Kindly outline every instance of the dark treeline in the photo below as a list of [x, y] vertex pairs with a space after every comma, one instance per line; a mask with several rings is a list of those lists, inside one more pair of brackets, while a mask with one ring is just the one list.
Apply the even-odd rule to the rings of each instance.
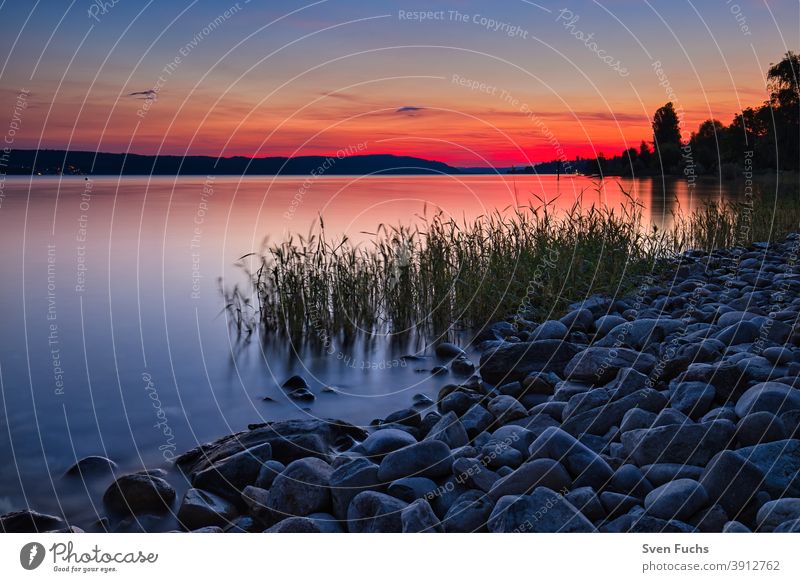
[[716, 119], [705, 120], [687, 142], [681, 139], [680, 122], [672, 103], [667, 103], [656, 111], [652, 122], [653, 142], [642, 141], [638, 148], [630, 148], [619, 155], [608, 158], [601, 153], [596, 159], [577, 158], [570, 162], [555, 161], [536, 165], [536, 173], [557, 173], [571, 170], [591, 174], [626, 176], [640, 176], [674, 174], [695, 175], [716, 174], [726, 178], [741, 176], [744, 170], [758, 172], [781, 170], [798, 171], [800, 164], [800, 56], [790, 51], [780, 62], [769, 67], [767, 78], [770, 98], [758, 107], [750, 107], [737, 114], [728, 126]]

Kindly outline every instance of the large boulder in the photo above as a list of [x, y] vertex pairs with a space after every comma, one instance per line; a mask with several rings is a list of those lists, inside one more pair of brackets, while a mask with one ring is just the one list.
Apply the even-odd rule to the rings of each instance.
[[185, 473], [190, 475], [206, 469], [235, 454], [265, 443], [271, 443], [272, 458], [286, 464], [298, 459], [313, 456], [329, 461], [333, 452], [348, 448], [356, 441], [362, 441], [367, 438], [367, 433], [360, 428], [340, 420], [307, 418], [308, 419], [273, 422], [251, 426], [250, 430], [230, 435], [211, 443], [199, 446], [177, 457], [176, 464]]
[[352, 500], [347, 512], [348, 531], [352, 533], [399, 533], [403, 532], [402, 513], [408, 504], [383, 493], [371, 491], [365, 491], [360, 493]]
[[602, 457], [568, 433], [556, 427], [549, 427], [544, 429], [538, 438], [529, 447], [529, 460], [548, 458], [559, 462], [564, 466], [575, 481], [575, 487], [580, 487], [586, 485], [592, 486], [595, 490], [599, 490], [606, 486], [613, 477], [614, 471]]
[[520, 381], [533, 372], [554, 372], [559, 375], [563, 375], [564, 367], [578, 352], [578, 348], [570, 343], [559, 340], [550, 339], [530, 342], [506, 343], [483, 353], [480, 360], [480, 372], [483, 379], [494, 385], [498, 385], [509, 382]]
[[765, 474], [758, 466], [730, 450], [724, 450], [714, 456], [705, 468], [700, 478], [700, 482], [708, 493], [711, 500], [723, 507], [731, 520], [737, 520], [746, 507], [753, 502], [764, 481]]
[[449, 447], [440, 440], [429, 440], [410, 445], [388, 454], [381, 462], [378, 473], [379, 480], [387, 483], [401, 478], [414, 476], [435, 478], [449, 474], [452, 466], [452, 457]]
[[652, 343], [662, 342], [666, 336], [677, 330], [683, 325], [682, 321], [667, 318], [657, 319], [644, 318], [621, 323], [606, 333], [605, 337], [592, 345], [602, 347], [610, 347], [621, 346], [638, 350], [642, 350]]
[[508, 475], [495, 482], [489, 492], [489, 496], [495, 501], [506, 495], [523, 495], [528, 494], [541, 486], [558, 491], [568, 490], [572, 484], [572, 479], [563, 466], [557, 461], [545, 458], [541, 458], [525, 463]]
[[454, 449], [469, 444], [469, 439], [466, 429], [459, 419], [455, 412], [451, 411], [442, 416], [436, 424], [431, 428], [424, 440], [438, 440], [444, 442], [449, 448]]
[[181, 503], [177, 516], [179, 522], [189, 531], [208, 526], [226, 526], [237, 516], [237, 509], [235, 505], [220, 497], [211, 493], [194, 488], [190, 488], [185, 494]]
[[650, 429], [646, 428], [633, 430], [623, 433], [621, 437], [624, 452], [639, 466], [660, 463], [672, 463], [704, 466], [714, 455], [728, 446], [734, 437], [735, 425], [729, 421], [719, 420], [697, 424], [671, 424]]
[[778, 382], [765, 382], [757, 384], [746, 391], [737, 402], [735, 409], [737, 415], [742, 418], [749, 414], [757, 412], [769, 412], [776, 415], [780, 415], [785, 412], [800, 409], [800, 390]]
[[394, 451], [417, 442], [416, 438], [404, 430], [392, 428], [383, 428], [372, 433], [360, 446], [366, 456], [374, 460], [378, 461], [387, 454]]
[[800, 439], [787, 439], [743, 448], [736, 450], [736, 454], [756, 465], [765, 474], [764, 485], [768, 492], [774, 496], [787, 496], [800, 497]]
[[699, 482], [689, 479], [679, 479], [667, 483], [651, 491], [645, 498], [645, 507], [647, 514], [660, 519], [686, 521], [706, 505], [710, 499], [704, 487]]
[[321, 530], [315, 521], [306, 517], [290, 517], [280, 521], [264, 531], [263, 533], [321, 533]]
[[653, 370], [657, 362], [655, 357], [651, 355], [624, 348], [590, 347], [575, 355], [567, 364], [564, 370], [566, 377], [576, 381], [600, 384], [604, 384], [614, 378], [622, 368], [632, 368], [641, 373], [648, 374]]
[[481, 491], [471, 490], [459, 496], [447, 512], [442, 521], [444, 529], [447, 533], [469, 533], [486, 531], [486, 525], [494, 505], [493, 501]]
[[333, 470], [329, 464], [315, 457], [304, 458], [291, 462], [282, 473], [276, 477], [269, 491], [267, 502], [268, 507], [277, 515], [282, 517], [297, 516], [303, 517], [313, 513], [327, 511], [331, 506], [330, 480]]
[[531, 494], [520, 496], [511, 495], [500, 498], [491, 513], [488, 522], [488, 530], [495, 533], [588, 533], [596, 531], [594, 525], [576, 508], [561, 495], [545, 487], [540, 487]]
[[700, 382], [683, 382], [676, 385], [672, 393], [670, 399], [670, 406], [675, 409], [685, 414], [694, 420], [698, 419], [708, 412], [715, 397], [716, 391], [713, 385]]
[[32, 510], [22, 510], [3, 514], [0, 518], [0, 530], [4, 533], [41, 533], [57, 529], [62, 528], [66, 525], [64, 520], [59, 517], [42, 513]]
[[779, 525], [800, 519], [800, 498], [783, 498], [765, 503], [759, 510], [757, 516], [758, 527], [759, 531], [769, 532], [775, 530]]
[[650, 388], [646, 388], [597, 408], [588, 410], [571, 417], [561, 425], [564, 430], [574, 435], [580, 435], [586, 433], [597, 435], [603, 435], [613, 426], [620, 426], [626, 413], [631, 409], [638, 408], [650, 412], [657, 412], [663, 409], [667, 404], [667, 399], [662, 393]]
[[353, 498], [362, 491], [379, 488], [378, 466], [365, 458], [357, 458], [337, 467], [331, 474], [329, 483], [332, 500], [333, 515], [342, 520], [346, 519], [348, 508]]
[[241, 493], [246, 486], [255, 484], [264, 463], [271, 459], [272, 451], [270, 443], [264, 443], [220, 460], [212, 466], [195, 474], [192, 480], [192, 486], [216, 494], [230, 501], [238, 501]]
[[160, 514], [169, 511], [176, 497], [175, 489], [162, 478], [149, 472], [145, 471], [119, 477], [108, 488], [104, 494], [103, 501], [107, 509], [113, 513], [138, 515], [143, 514]]
[[417, 499], [401, 510], [401, 521], [403, 533], [442, 533], [443, 529], [441, 523], [428, 502], [423, 499]]

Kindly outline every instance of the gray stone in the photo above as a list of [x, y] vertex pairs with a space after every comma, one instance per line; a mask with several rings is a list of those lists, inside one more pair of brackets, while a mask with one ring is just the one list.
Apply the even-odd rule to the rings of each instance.
[[389, 486], [387, 492], [389, 495], [407, 503], [411, 503], [417, 499], [424, 498], [437, 489], [436, 483], [430, 479], [422, 477], [406, 477], [392, 482]]
[[438, 518], [433, 511], [429, 503], [423, 499], [417, 499], [411, 503], [401, 511], [402, 533], [443, 533], [443, 528]]
[[443, 520], [444, 531], [448, 533], [469, 533], [486, 531], [486, 525], [494, 505], [493, 501], [481, 491], [470, 490], [460, 495], [449, 509]]
[[656, 358], [651, 355], [624, 348], [590, 347], [575, 355], [565, 366], [564, 373], [567, 377], [573, 380], [597, 383], [605, 383], [614, 378], [621, 368], [632, 368], [643, 374], [649, 374], [656, 365]]
[[332, 503], [333, 516], [341, 520], [346, 519], [347, 511], [352, 500], [356, 495], [365, 490], [378, 488], [380, 482], [378, 478], [378, 466], [365, 458], [357, 458], [338, 467], [331, 473], [329, 481]]
[[382, 493], [371, 491], [360, 492], [352, 501], [347, 512], [348, 531], [352, 533], [399, 533], [403, 532], [402, 511], [409, 505], [404, 502]]
[[743, 524], [737, 521], [729, 521], [723, 526], [722, 533], [752, 533], [752, 531]]
[[716, 391], [712, 385], [699, 382], [682, 382], [676, 386], [670, 398], [670, 406], [678, 410], [693, 419], [696, 420], [708, 412], [715, 397]]
[[655, 413], [649, 412], [640, 408], [632, 408], [625, 413], [619, 427], [621, 433], [641, 428], [648, 428], [652, 426], [658, 416]]
[[532, 334], [534, 340], [547, 340], [551, 339], [558, 340], [562, 340], [568, 335], [569, 331], [566, 325], [559, 321], [552, 320], [544, 322], [535, 329]]
[[326, 513], [313, 513], [306, 517], [311, 520], [312, 520], [321, 533], [345, 533], [338, 520], [333, 515]]
[[402, 448], [416, 443], [417, 441], [412, 435], [402, 430], [391, 428], [386, 428], [375, 431], [360, 445], [367, 457], [379, 460], [387, 454]]
[[751, 343], [759, 338], [759, 326], [753, 322], [747, 321], [743, 321], [729, 326], [716, 334], [713, 338], [729, 346], [747, 343]]
[[289, 517], [277, 523], [264, 531], [264, 533], [321, 533], [319, 528], [314, 520], [304, 517]]
[[424, 440], [438, 440], [444, 442], [449, 448], [453, 449], [467, 445], [469, 440], [466, 430], [456, 414], [452, 411], [443, 415], [435, 425], [431, 429]]
[[785, 347], [771, 347], [766, 349], [762, 352], [764, 357], [768, 359], [772, 363], [776, 365], [784, 365], [788, 364], [794, 360], [794, 355], [792, 351]]
[[218, 496], [195, 488], [191, 488], [185, 493], [177, 515], [178, 520], [186, 529], [193, 530], [208, 526], [225, 526], [238, 515], [235, 505]]
[[578, 351], [576, 347], [569, 343], [558, 340], [540, 340], [535, 342], [505, 343], [494, 349], [483, 352], [480, 362], [480, 372], [482, 377], [491, 384], [496, 385], [523, 379], [533, 372], [554, 372], [560, 376], [564, 374], [564, 367]]
[[270, 443], [263, 443], [220, 460], [210, 467], [195, 474], [192, 479], [192, 486], [213, 493], [231, 501], [238, 500], [241, 492], [246, 486], [255, 484], [264, 462], [272, 459], [272, 449]]
[[507, 422], [518, 419], [527, 417], [527, 411], [521, 403], [511, 396], [500, 395], [489, 401], [487, 406], [490, 413], [501, 422]]
[[788, 411], [800, 409], [800, 390], [788, 386], [777, 382], [765, 382], [756, 385], [747, 390], [738, 401], [735, 408], [737, 415], [741, 418], [751, 413], [764, 411], [779, 415]]
[[435, 478], [449, 474], [452, 466], [452, 460], [449, 447], [443, 442], [436, 440], [430, 440], [410, 445], [390, 453], [383, 459], [380, 465], [378, 475], [380, 481], [389, 482], [405, 477], [415, 476]]
[[435, 348], [435, 352], [438, 357], [445, 358], [456, 358], [462, 356], [466, 356], [466, 352], [461, 348], [454, 344], [449, 342], [442, 342], [437, 344]]
[[566, 467], [570, 474], [574, 478], [576, 487], [587, 485], [599, 490], [612, 480], [614, 472], [605, 460], [571, 435], [560, 429], [553, 427], [544, 430], [541, 434], [531, 445], [529, 449], [529, 460], [547, 458], [557, 461]]
[[656, 518], [668, 520], [676, 519], [684, 522], [705, 506], [709, 500], [708, 494], [704, 487], [697, 481], [689, 479], [679, 479], [665, 484], [651, 491], [645, 498], [645, 508], [648, 514]]
[[115, 462], [105, 457], [96, 455], [92, 455], [81, 459], [73, 465], [65, 472], [65, 476], [74, 477], [80, 477], [84, 479], [90, 478], [98, 476], [111, 475], [118, 465]]
[[764, 485], [769, 493], [775, 496], [787, 496], [800, 497], [800, 440], [794, 439], [789, 439], [737, 449], [736, 454], [750, 461], [765, 473]]
[[469, 438], [471, 439], [489, 428], [495, 420], [493, 415], [485, 408], [479, 404], [474, 404], [461, 418], [461, 422]]
[[169, 511], [176, 497], [176, 493], [173, 487], [163, 479], [146, 472], [142, 472], [122, 476], [115, 480], [104, 493], [103, 502], [109, 511], [119, 514], [131, 514], [135, 516], [143, 514], [161, 514]]
[[275, 478], [269, 492], [267, 503], [269, 508], [278, 515], [285, 516], [306, 516], [312, 513], [327, 511], [331, 505], [330, 481], [333, 470], [329, 464], [317, 458], [311, 457], [304, 459], [300, 459], [289, 464], [283, 472]]
[[406, 408], [390, 413], [384, 420], [384, 424], [398, 424], [413, 427], [418, 427], [421, 422], [421, 417], [418, 411], [412, 408]]
[[800, 498], [783, 498], [777, 500], [766, 502], [759, 510], [757, 514], [758, 531], [768, 532], [772, 531], [785, 522], [800, 519]]
[[591, 522], [560, 494], [545, 487], [539, 487], [530, 495], [519, 496], [509, 495], [498, 500], [488, 520], [488, 530], [495, 533], [571, 533], [589, 533], [597, 531]]
[[61, 528], [65, 526], [65, 522], [62, 518], [55, 516], [38, 512], [33, 510], [21, 510], [3, 514], [0, 518], [0, 531], [7, 533], [40, 533]]
[[605, 512], [610, 520], [626, 514], [635, 507], [641, 506], [641, 499], [631, 496], [607, 491], [600, 494], [600, 499]]
[[542, 458], [525, 463], [509, 475], [498, 480], [489, 491], [489, 496], [495, 501], [506, 495], [519, 495], [528, 494], [538, 487], [542, 486], [559, 491], [568, 490], [572, 484], [572, 479], [562, 464], [555, 460]]
[[482, 463], [477, 458], [460, 458], [454, 461], [452, 470], [456, 480], [469, 486], [487, 493], [500, 478], [500, 475], [490, 469]]
[[566, 499], [584, 515], [591, 521], [595, 522], [606, 518], [605, 510], [596, 492], [590, 487], [586, 486], [573, 489], [566, 495]]
[[608, 489], [615, 492], [636, 497], [643, 499], [646, 495], [652, 491], [653, 487], [643, 474], [642, 470], [634, 465], [626, 464], [620, 467], [615, 471], [610, 483]]
[[727, 421], [721, 420], [698, 424], [670, 425], [649, 429], [636, 429], [622, 434], [621, 439], [625, 452], [638, 466], [660, 463], [673, 463], [703, 466], [718, 452], [726, 448], [734, 436], [735, 428], [733, 424]]
[[266, 489], [270, 488], [276, 476], [285, 470], [285, 465], [277, 461], [271, 460], [265, 462], [260, 469], [254, 485], [261, 488]]
[[728, 449], [717, 454], [706, 466], [700, 478], [700, 482], [708, 493], [711, 500], [719, 504], [724, 508], [730, 519], [737, 520], [747, 506], [754, 500], [764, 481], [764, 473], [758, 466], [733, 452]]
[[594, 325], [598, 337], [602, 337], [606, 335], [617, 326], [626, 322], [626, 320], [620, 316], [611, 314], [609, 315], [604, 315], [595, 320]]
[[736, 433], [736, 442], [739, 447], [753, 446], [762, 443], [766, 443], [785, 439], [789, 436], [781, 419], [775, 415], [769, 412], [764, 411], [749, 414], [737, 422]]
[[634, 408], [640, 408], [652, 412], [657, 412], [666, 406], [667, 400], [664, 395], [654, 389], [643, 389], [599, 408], [586, 411], [573, 416], [562, 425], [562, 429], [576, 436], [585, 433], [600, 435], [606, 434], [612, 427], [620, 425], [626, 412]]
[[563, 324], [571, 331], [590, 331], [594, 323], [594, 316], [590, 310], [586, 308], [579, 308], [568, 313], [559, 320]]

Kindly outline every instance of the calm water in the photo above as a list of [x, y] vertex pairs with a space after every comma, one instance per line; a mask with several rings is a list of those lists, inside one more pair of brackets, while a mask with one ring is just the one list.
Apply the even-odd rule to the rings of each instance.
[[[165, 465], [165, 458], [205, 441], [245, 428], [250, 423], [308, 415], [341, 418], [362, 424], [410, 404], [416, 392], [433, 396], [451, 377], [432, 377], [415, 369], [433, 366], [433, 360], [392, 366], [409, 348], [391, 347], [380, 341], [369, 347], [337, 348], [335, 355], [298, 354], [289, 346], [236, 345], [221, 309], [217, 278], [221, 276], [230, 284], [243, 278], [234, 261], [260, 246], [265, 236], [278, 241], [291, 232], [305, 233], [321, 213], [328, 233], [361, 238], [381, 224], [410, 223], [436, 208], [467, 219], [527, 200], [534, 193], [567, 208], [583, 189], [587, 200], [616, 204], [622, 199], [615, 182], [597, 194], [587, 178], [467, 176], [424, 177], [248, 178], [95, 178], [89, 182], [80, 177], [7, 178], [0, 199], [0, 309], [0, 391], [3, 399], [0, 426], [0, 513], [26, 506], [71, 515], [92, 513], [82, 489], [66, 485], [60, 475], [77, 459], [94, 453], [109, 456], [126, 469]], [[694, 208], [702, 199], [740, 198], [739, 185], [700, 184], [690, 195], [685, 182], [655, 183], [644, 180], [622, 183], [645, 203], [650, 221], [664, 226], [673, 210]], [[294, 372], [308, 378], [318, 399], [309, 405], [288, 400], [277, 385]], [[324, 385], [338, 386], [340, 394], [322, 393]]]

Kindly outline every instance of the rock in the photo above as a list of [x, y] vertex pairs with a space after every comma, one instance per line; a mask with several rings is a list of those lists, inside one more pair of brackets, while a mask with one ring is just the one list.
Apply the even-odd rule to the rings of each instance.
[[523, 455], [516, 449], [505, 442], [492, 439], [481, 449], [481, 459], [483, 463], [493, 469], [498, 470], [503, 467], [515, 468], [520, 466], [523, 461]]
[[489, 401], [488, 406], [489, 411], [498, 421], [503, 423], [527, 417], [527, 411], [524, 406], [511, 396], [507, 396], [501, 395], [496, 397]]
[[394, 412], [388, 415], [384, 421], [385, 424], [400, 424], [414, 427], [418, 427], [422, 420], [419, 412], [412, 408], [406, 408]]
[[687, 416], [678, 410], [671, 408], [666, 408], [658, 414], [652, 425], [653, 428], [671, 425], [686, 425], [693, 424], [693, 421]]
[[679, 479], [657, 487], [645, 497], [645, 507], [647, 514], [660, 519], [669, 520], [676, 519], [684, 522], [705, 506], [709, 500], [708, 494], [704, 487], [698, 482], [690, 479]]
[[642, 471], [634, 465], [626, 464], [620, 467], [615, 471], [608, 488], [611, 491], [626, 495], [630, 495], [642, 499], [653, 490], [653, 487], [645, 477]]
[[456, 414], [452, 411], [443, 415], [436, 424], [432, 428], [424, 440], [438, 440], [444, 442], [449, 448], [454, 449], [469, 444], [469, 438], [463, 425]]
[[390, 428], [385, 428], [376, 431], [369, 436], [361, 445], [364, 453], [367, 457], [374, 459], [379, 460], [389, 453], [402, 448], [416, 443], [417, 441], [413, 436], [406, 432], [398, 429]]
[[480, 372], [485, 381], [495, 385], [521, 380], [533, 372], [553, 372], [561, 376], [564, 371], [564, 367], [574, 356], [578, 352], [578, 348], [569, 343], [558, 340], [537, 340], [539, 341], [505, 344], [485, 352], [481, 355], [480, 366]]
[[698, 382], [710, 384], [715, 388], [717, 398], [724, 402], [734, 401], [740, 397], [745, 386], [743, 375], [735, 363], [725, 361], [716, 363], [693, 363], [677, 378], [677, 382]]
[[735, 427], [729, 421], [720, 420], [700, 424], [684, 425], [669, 425], [651, 429], [636, 429], [622, 434], [621, 439], [625, 453], [639, 466], [657, 463], [673, 463], [703, 466], [718, 452], [726, 448], [733, 438]]
[[254, 484], [257, 487], [265, 489], [269, 489], [271, 486], [276, 476], [285, 470], [285, 465], [277, 461], [269, 460], [264, 463], [259, 471], [258, 475]]
[[800, 519], [794, 519], [785, 522], [777, 526], [773, 531], [775, 533], [800, 533]]
[[464, 415], [469, 409], [473, 405], [483, 400], [481, 395], [466, 392], [459, 390], [440, 398], [439, 403], [439, 409], [443, 415], [449, 412], [454, 412], [460, 417]]
[[620, 433], [622, 433], [641, 428], [648, 428], [652, 426], [658, 416], [655, 413], [649, 412], [640, 408], [632, 408], [625, 413], [620, 424]]
[[403, 531], [402, 512], [408, 504], [382, 493], [371, 491], [364, 491], [354, 497], [349, 507], [347, 515], [348, 531], [352, 533], [399, 533]]
[[677, 330], [683, 325], [681, 321], [666, 318], [658, 319], [645, 318], [621, 323], [611, 330], [601, 339], [593, 344], [596, 346], [612, 348], [622, 346], [638, 350], [642, 350], [652, 343], [662, 342], [667, 335]]
[[757, 514], [758, 531], [771, 532], [783, 523], [800, 519], [800, 498], [783, 498], [777, 500], [766, 502], [759, 510]]
[[315, 396], [310, 390], [304, 389], [297, 389], [287, 392], [288, 397], [294, 400], [306, 402], [310, 402], [315, 400]]
[[276, 477], [269, 491], [267, 502], [268, 507], [276, 514], [284, 516], [306, 516], [312, 513], [327, 511], [331, 505], [330, 481], [333, 470], [329, 464], [319, 459], [311, 457], [291, 462], [282, 473]]
[[772, 413], [764, 411], [749, 414], [737, 422], [736, 431], [736, 441], [738, 446], [743, 447], [756, 445], [760, 443], [766, 443], [785, 439], [789, 436], [781, 419]]
[[699, 531], [705, 533], [718, 533], [722, 531], [725, 525], [729, 520], [727, 513], [721, 505], [715, 504], [700, 511], [691, 518], [688, 523], [694, 527]]
[[566, 496], [567, 501], [569, 502], [591, 521], [595, 522], [606, 518], [605, 510], [596, 492], [589, 486], [572, 489]]
[[783, 347], [771, 347], [766, 349], [762, 352], [763, 356], [769, 360], [772, 364], [779, 365], [784, 365], [788, 364], [794, 360], [794, 355], [790, 349]]
[[235, 505], [216, 495], [191, 487], [185, 494], [181, 503], [177, 516], [178, 520], [186, 529], [191, 530], [208, 526], [222, 526], [227, 525], [237, 516], [237, 510]]
[[656, 358], [649, 354], [641, 353], [625, 348], [590, 347], [578, 353], [565, 365], [564, 372], [565, 376], [573, 380], [597, 383], [604, 383], [614, 378], [621, 368], [632, 368], [641, 373], [648, 374], [652, 371], [656, 364]]
[[737, 521], [729, 521], [723, 526], [722, 533], [752, 533], [751, 530], [739, 522]]
[[290, 517], [280, 521], [271, 527], [263, 531], [263, 533], [322, 533], [314, 520], [304, 517]]
[[575, 487], [589, 485], [598, 490], [606, 486], [612, 479], [614, 472], [605, 460], [571, 435], [558, 428], [550, 427], [545, 429], [529, 448], [529, 460], [548, 458], [561, 463], [575, 480]]
[[604, 315], [595, 320], [594, 327], [598, 337], [602, 337], [606, 335], [617, 326], [626, 322], [624, 318], [620, 316], [611, 314], [612, 315]]
[[495, 420], [493, 415], [485, 408], [479, 404], [474, 404], [461, 418], [461, 422], [470, 440], [490, 427]]
[[747, 506], [754, 500], [764, 481], [764, 473], [759, 467], [732, 451], [726, 450], [715, 455], [704, 469], [699, 481], [708, 493], [711, 500], [722, 506], [730, 519], [737, 520]]
[[445, 358], [456, 358], [466, 356], [466, 352], [461, 348], [454, 344], [449, 342], [441, 342], [435, 346], [435, 352], [438, 357]]
[[423, 499], [417, 499], [411, 503], [401, 511], [402, 533], [441, 533], [444, 531], [438, 518], [433, 511], [429, 503]]
[[281, 516], [275, 516], [268, 505], [269, 491], [267, 490], [252, 486], [246, 486], [241, 495], [241, 500], [246, 508], [247, 513], [255, 520], [260, 523], [269, 524], [273, 524]]
[[454, 373], [465, 376], [474, 373], [475, 369], [474, 363], [470, 360], [464, 357], [460, 357], [455, 359], [451, 362], [451, 369]]
[[779, 415], [788, 411], [800, 409], [800, 390], [792, 388], [784, 384], [776, 382], [765, 382], [756, 385], [747, 390], [738, 401], [735, 408], [736, 414], [741, 418], [751, 413], [764, 411]]
[[488, 530], [495, 533], [527, 533], [559, 533], [563, 532], [588, 533], [597, 531], [591, 522], [560, 494], [541, 486], [530, 495], [518, 496], [505, 496], [497, 501], [488, 521]]
[[501, 476], [488, 468], [476, 458], [459, 458], [454, 461], [452, 471], [458, 482], [464, 483], [474, 488], [487, 493], [500, 478]]
[[282, 385], [283, 389], [293, 390], [304, 389], [308, 390], [309, 386], [307, 382], [303, 377], [298, 375], [294, 375], [287, 379]]
[[192, 486], [216, 494], [231, 501], [238, 501], [242, 490], [247, 486], [255, 483], [259, 475], [264, 462], [270, 460], [272, 455], [272, 449], [270, 443], [264, 443], [221, 460], [213, 466], [194, 475], [192, 479]]
[[579, 413], [563, 423], [562, 429], [571, 434], [576, 435], [587, 433], [598, 435], [606, 434], [611, 427], [620, 425], [626, 413], [633, 408], [639, 408], [651, 412], [660, 411], [667, 403], [667, 399], [658, 391], [651, 389], [643, 389], [598, 408]]
[[604, 524], [599, 531], [611, 533], [691, 533], [695, 531], [693, 527], [678, 520], [664, 520], [645, 514], [626, 514], [611, 522]]
[[716, 334], [714, 338], [728, 346], [737, 345], [747, 343], [751, 343], [758, 339], [759, 333], [759, 326], [751, 321], [743, 321], [729, 326]]
[[494, 505], [493, 501], [481, 491], [470, 490], [460, 496], [449, 509], [443, 520], [444, 531], [448, 533], [468, 533], [486, 531], [486, 525]]
[[605, 406], [611, 399], [611, 394], [603, 388], [600, 388], [576, 394], [568, 400], [562, 412], [562, 422], [566, 421], [571, 417], [579, 413]]
[[325, 513], [313, 513], [306, 517], [311, 520], [312, 520], [321, 533], [345, 533], [338, 520], [333, 515]]
[[569, 333], [568, 327], [559, 321], [552, 320], [544, 322], [535, 329], [532, 335], [534, 340], [563, 340]]
[[407, 503], [413, 503], [415, 500], [427, 497], [431, 492], [436, 491], [437, 487], [436, 483], [430, 479], [422, 477], [406, 477], [392, 482], [388, 488], [387, 493], [391, 496]]
[[670, 406], [685, 414], [694, 420], [698, 419], [708, 412], [715, 397], [716, 391], [712, 385], [699, 382], [682, 382], [676, 386], [670, 398]]
[[120, 477], [113, 482], [104, 493], [103, 502], [107, 509], [114, 513], [127, 515], [154, 514], [160, 514], [169, 511], [176, 497], [176, 493], [173, 487], [163, 479], [144, 472], [125, 475]]
[[332, 502], [333, 514], [337, 519], [345, 520], [350, 503], [355, 496], [363, 491], [378, 488], [380, 484], [378, 477], [378, 466], [365, 458], [356, 458], [336, 468], [331, 474], [329, 481]]
[[568, 313], [563, 317], [559, 321], [571, 331], [590, 331], [594, 323], [594, 317], [591, 311], [585, 308], [579, 308]]
[[380, 465], [378, 475], [380, 481], [388, 482], [405, 477], [417, 476], [434, 478], [450, 474], [452, 460], [449, 447], [443, 442], [436, 440], [430, 440], [410, 445], [390, 453], [383, 459]]
[[765, 473], [764, 485], [769, 493], [775, 496], [787, 496], [800, 497], [800, 440], [794, 439], [788, 439], [737, 449], [736, 454], [750, 461]]
[[511, 474], [498, 480], [489, 491], [489, 496], [494, 502], [506, 495], [525, 495], [533, 492], [536, 488], [541, 486], [558, 491], [567, 490], [572, 486], [572, 479], [561, 463], [552, 459], [541, 458], [523, 464]]
[[92, 455], [81, 459], [73, 465], [65, 472], [65, 476], [72, 477], [80, 477], [85, 479], [102, 475], [111, 475], [118, 465], [115, 462], [103, 456]]
[[32, 510], [22, 510], [3, 514], [0, 518], [0, 530], [6, 533], [40, 533], [65, 527], [65, 521], [60, 517], [42, 513]]
[[328, 461], [332, 454], [350, 446], [355, 441], [362, 441], [368, 437], [364, 430], [339, 420], [305, 418], [307, 419], [275, 422], [251, 426], [251, 430], [230, 435], [211, 443], [194, 448], [176, 458], [176, 463], [186, 475], [191, 475], [204, 470], [235, 454], [265, 443], [270, 443], [272, 450], [272, 458], [286, 465], [296, 459], [314, 456]]
[[641, 505], [641, 500], [636, 497], [607, 491], [600, 494], [600, 500], [608, 519], [614, 519], [626, 514], [632, 509]]

